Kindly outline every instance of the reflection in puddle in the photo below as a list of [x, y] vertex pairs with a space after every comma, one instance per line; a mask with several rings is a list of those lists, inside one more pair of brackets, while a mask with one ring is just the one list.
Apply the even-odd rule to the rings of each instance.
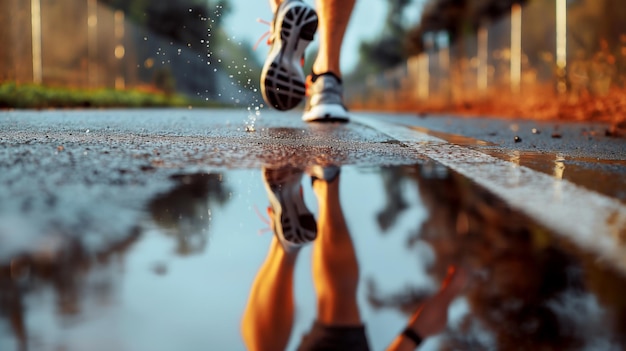
[[160, 226], [165, 233], [174, 237], [177, 242], [176, 252], [181, 255], [186, 255], [203, 252], [207, 243], [210, 223], [212, 218], [212, 209], [214, 205], [222, 206], [228, 201], [228, 191], [222, 181], [222, 174], [201, 174], [180, 175], [172, 177], [180, 184], [170, 192], [160, 195], [151, 201], [149, 208], [154, 222]]
[[[318, 179], [312, 183], [305, 169], [273, 174], [271, 181], [260, 171], [231, 171], [221, 174], [194, 174], [175, 177], [177, 185], [169, 192], [156, 196], [148, 206], [149, 221], [125, 239], [91, 256], [78, 242], [48, 261], [21, 255], [0, 268], [0, 350], [237, 350], [264, 345], [271, 349], [295, 349], [302, 343], [310, 343], [322, 336], [347, 336], [378, 351], [392, 345], [413, 345], [407, 336], [397, 336], [409, 325], [425, 337], [432, 333], [440, 336], [424, 340], [428, 348], [445, 350], [524, 349], [621, 349], [626, 343], [620, 331], [626, 330], [626, 306], [624, 273], [559, 236], [554, 236], [465, 179], [434, 162], [414, 166], [360, 169], [343, 167], [335, 179], [318, 169], [308, 170]], [[279, 241], [273, 234], [257, 235], [264, 225], [255, 212], [270, 205], [267, 188], [275, 199], [268, 212], [274, 228], [281, 224], [287, 243]], [[301, 238], [310, 239], [309, 210], [316, 220], [317, 239], [300, 247]], [[564, 168], [561, 160], [553, 161], [555, 176]], [[352, 325], [338, 332], [327, 324]]]
[[626, 162], [622, 160], [604, 160], [584, 158], [568, 157], [558, 153], [550, 153], [526, 151], [503, 151], [495, 149], [481, 148], [479, 151], [495, 157], [513, 162], [518, 165], [527, 167], [534, 170], [553, 176], [556, 180], [565, 179], [589, 189], [619, 200], [626, 203], [626, 178], [623, 173]]

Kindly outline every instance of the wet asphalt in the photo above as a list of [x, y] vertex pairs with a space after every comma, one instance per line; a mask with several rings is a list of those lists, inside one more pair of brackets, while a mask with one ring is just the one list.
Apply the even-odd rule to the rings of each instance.
[[[266, 255], [271, 234], [264, 230], [268, 203], [261, 168], [292, 168], [304, 171], [308, 165], [340, 165], [342, 206], [357, 250], [362, 282], [358, 299], [373, 350], [383, 349], [401, 328], [419, 300], [433, 291], [450, 264], [464, 264], [491, 278], [454, 306], [449, 331], [425, 345], [426, 349], [515, 349], [514, 344], [530, 348], [576, 349], [583, 344], [589, 349], [621, 349], [626, 343], [619, 332], [626, 324], [623, 300], [616, 292], [626, 287], [623, 266], [603, 260], [505, 205], [495, 196], [384, 133], [361, 124], [305, 124], [298, 113], [250, 112], [243, 109], [181, 109], [169, 110], [0, 111], [0, 350], [105, 350], [147, 350], [194, 349], [236, 350], [245, 348], [239, 328], [250, 285]], [[626, 202], [626, 141], [606, 136], [603, 124], [538, 122], [371, 113], [362, 115], [394, 123], [546, 174], [559, 176], [585, 188]], [[311, 283], [310, 262], [297, 266], [296, 291], [300, 302], [289, 349], [294, 349], [315, 318], [315, 297]], [[317, 215], [317, 204], [307, 174], [303, 174], [303, 192], [307, 205]], [[597, 320], [592, 334], [584, 318]], [[308, 246], [301, 255], [311, 255]]]

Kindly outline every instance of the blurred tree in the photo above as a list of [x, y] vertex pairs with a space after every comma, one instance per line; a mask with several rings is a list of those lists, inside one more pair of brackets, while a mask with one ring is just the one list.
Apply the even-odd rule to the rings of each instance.
[[394, 67], [401, 63], [407, 58], [407, 54], [404, 43], [407, 32], [407, 26], [404, 20], [405, 8], [414, 1], [412, 0], [388, 0], [388, 10], [383, 30], [380, 36], [371, 41], [366, 41], [361, 43], [359, 50], [360, 59], [355, 69], [348, 79], [351, 81], [361, 81], [367, 76], [373, 73], [380, 72], [386, 69]]
[[203, 253], [208, 243], [211, 226], [211, 218], [210, 214], [212, 209], [218, 208], [226, 204], [229, 200], [229, 188], [224, 184], [222, 175], [215, 173], [197, 173], [195, 174], [183, 174], [171, 176], [178, 183], [171, 191], [159, 195], [150, 202], [149, 209], [155, 223], [165, 230], [162, 231], [176, 240], [176, 253], [183, 256]]
[[[623, 346], [623, 332], [626, 319], [626, 300], [621, 293], [626, 282], [622, 274], [579, 246], [538, 226], [523, 215], [514, 211], [503, 202], [484, 190], [473, 186], [457, 173], [447, 172], [434, 164], [420, 166], [410, 166], [394, 169], [393, 177], [415, 185], [420, 201], [428, 214], [406, 242], [407, 247], [422, 256], [425, 245], [432, 250], [434, 259], [428, 267], [428, 273], [435, 282], [443, 281], [451, 265], [466, 267], [474, 272], [464, 293], [469, 308], [466, 315], [454, 323], [457, 327], [451, 328], [441, 335], [441, 350], [560, 350], [585, 349], [583, 343], [600, 334], [608, 340], [619, 340]], [[409, 316], [431, 292], [427, 291], [422, 284], [409, 285], [397, 290], [389, 290], [374, 279], [367, 279], [367, 300], [374, 308], [395, 309]], [[588, 298], [602, 303], [601, 308], [585, 308]], [[476, 329], [488, 333], [493, 339], [477, 337]]]
[[419, 23], [407, 31], [408, 32], [406, 44], [409, 54], [414, 55], [424, 51], [423, 38], [424, 33], [443, 31], [448, 32], [451, 43], [468, 34], [474, 35], [478, 27], [482, 24], [494, 21], [498, 18], [502, 16], [510, 13], [511, 6], [515, 3], [524, 3], [528, 0], [431, 0], [426, 3]]
[[216, 33], [220, 30], [224, 17], [232, 10], [228, 0], [181, 0], [177, 1], [161, 0], [98, 0], [102, 3], [121, 10], [125, 12], [128, 18], [135, 22], [145, 26], [152, 32], [170, 39], [175, 42], [186, 45], [198, 51], [202, 51], [207, 48], [198, 44], [203, 40], [207, 40], [207, 28]]
[[[153, 85], [166, 92], [178, 91], [195, 98], [210, 99], [218, 99], [218, 82], [221, 77], [226, 76], [231, 68], [219, 62], [218, 57], [224, 62], [224, 52], [227, 57], [231, 51], [236, 52], [223, 29], [224, 18], [231, 12], [230, 0], [181, 0], [177, 1], [161, 0], [97, 0], [102, 4], [124, 11], [126, 18], [142, 27], [142, 31], [147, 33], [152, 40], [138, 43], [139, 51], [138, 62], [156, 62], [143, 71], [143, 80], [151, 79]], [[168, 55], [178, 59], [164, 60], [155, 60], [153, 56], [157, 52], [164, 56]], [[199, 55], [190, 55], [189, 50], [195, 51]], [[145, 38], [145, 33], [140, 36]], [[181, 59], [186, 55], [186, 59]]]

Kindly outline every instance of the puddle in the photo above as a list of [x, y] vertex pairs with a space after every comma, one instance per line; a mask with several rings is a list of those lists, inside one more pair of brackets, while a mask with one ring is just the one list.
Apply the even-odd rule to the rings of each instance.
[[[0, 350], [245, 350], [247, 345], [284, 341], [289, 349], [296, 349], [316, 319], [332, 318], [331, 300], [339, 303], [336, 318], [361, 317], [371, 350], [384, 350], [405, 327], [417, 307], [424, 302], [438, 315], [448, 313], [448, 326], [438, 337], [425, 340], [429, 349], [620, 349], [626, 345], [622, 331], [626, 329], [626, 278], [609, 260], [589, 254], [562, 237], [557, 237], [518, 214], [460, 176], [433, 162], [418, 165], [383, 168], [342, 167], [337, 187], [316, 185], [315, 192], [307, 175], [302, 180], [304, 202], [318, 220], [319, 238], [291, 256], [284, 256], [263, 218], [267, 216], [268, 199], [261, 170], [236, 170], [215, 174], [188, 174], [172, 177], [177, 186], [154, 197], [145, 209], [145, 216], [134, 232], [94, 254], [77, 241], [55, 258], [20, 256], [0, 269]], [[445, 279], [451, 266], [458, 269], [448, 288], [450, 308], [429, 298]], [[289, 325], [290, 295], [288, 287], [293, 287], [293, 325], [290, 333], [280, 333], [280, 325]], [[349, 232], [342, 231], [342, 216]]]
[[440, 132], [422, 127], [411, 126], [410, 129], [439, 138], [453, 144], [472, 148], [489, 155], [553, 176], [557, 179], [565, 179], [586, 188], [619, 200], [626, 204], [626, 177], [624, 173], [626, 161], [622, 160], [608, 160], [593, 158], [565, 156], [559, 153], [521, 150], [507, 150], [496, 148], [498, 144], [460, 135]]
[[527, 167], [540, 172], [554, 176], [557, 179], [565, 179], [586, 188], [619, 200], [623, 203], [626, 203], [626, 178], [624, 175], [624, 170], [626, 166], [626, 161], [620, 160], [605, 160], [590, 158], [565, 156], [558, 153], [552, 153], [525, 151], [507, 151], [484, 148], [479, 151], [501, 159], [513, 162], [518, 165]]

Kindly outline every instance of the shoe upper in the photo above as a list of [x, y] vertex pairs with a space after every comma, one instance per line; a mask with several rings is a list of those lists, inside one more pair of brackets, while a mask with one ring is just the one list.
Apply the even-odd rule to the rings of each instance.
[[329, 74], [326, 74], [315, 77], [317, 78], [312, 83], [308, 90], [310, 97], [309, 102], [309, 106], [313, 106], [323, 104], [334, 104], [343, 105], [343, 87], [340, 81], [333, 75]]
[[309, 82], [308, 93], [310, 97], [307, 102], [307, 106], [303, 115], [303, 120], [307, 122], [348, 122], [349, 118], [347, 110], [343, 102], [343, 88], [341, 80], [332, 73], [328, 72], [320, 75], [312, 74]]

